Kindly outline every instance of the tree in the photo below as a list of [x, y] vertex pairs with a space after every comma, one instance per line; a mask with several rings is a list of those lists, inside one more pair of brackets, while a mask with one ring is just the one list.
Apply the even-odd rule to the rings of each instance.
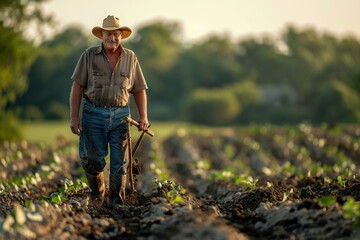
[[41, 10], [41, 3], [46, 0], [3, 0], [0, 3], [0, 60], [1, 67], [0, 72], [0, 120], [1, 124], [0, 141], [1, 142], [7, 139], [14, 139], [20, 136], [19, 130], [14, 124], [14, 112], [8, 107], [11, 103], [15, 102], [16, 98], [26, 90], [27, 82], [26, 76], [35, 57], [34, 44], [25, 37], [25, 32], [30, 23], [41, 28], [41, 24], [49, 21], [50, 17], [46, 16]]
[[332, 83], [337, 91], [342, 95], [342, 100], [343, 98], [344, 105], [347, 109], [351, 110], [351, 112], [358, 122], [360, 121], [360, 98], [357, 92], [345, 84], [339, 81], [335, 80]]
[[237, 101], [236, 97], [234, 93], [223, 89], [197, 89], [189, 96], [188, 103], [186, 107], [188, 119], [196, 123], [202, 124], [217, 125], [225, 125], [232, 122], [232, 121], [241, 111], [241, 103]]
[[[151, 118], [164, 119], [168, 119], [172, 114], [171, 109], [174, 102], [171, 94], [173, 93], [172, 89], [176, 83], [169, 75], [173, 71], [173, 66], [177, 63], [179, 55], [184, 47], [180, 41], [181, 28], [178, 23], [157, 21], [141, 27], [135, 34], [134, 39], [128, 42], [124, 42], [124, 45], [135, 51], [138, 57], [150, 90], [148, 94], [152, 107], [149, 113]], [[167, 102], [163, 100], [167, 98]]]
[[269, 37], [265, 37], [259, 38], [248, 38], [240, 40], [238, 43], [236, 54], [236, 60], [243, 70], [243, 76], [250, 76], [254, 79], [256, 83], [266, 85], [270, 85], [275, 84], [280, 85], [286, 83], [288, 79], [292, 77], [290, 73], [286, 70], [289, 66], [288, 67], [289, 60], [287, 55], [279, 49], [277, 42]]
[[42, 8], [42, 4], [49, 0], [2, 0], [0, 3], [0, 25], [8, 28], [17, 33], [24, 34], [29, 26], [30, 25], [34, 25], [38, 31], [42, 32], [42, 28], [53, 21], [53, 15], [45, 14]]
[[190, 87], [213, 88], [219, 88], [238, 81], [239, 77], [242, 72], [241, 66], [235, 62], [235, 48], [228, 36], [218, 36], [212, 35], [191, 47], [187, 52], [184, 59], [182, 59], [184, 64], [181, 70], [181, 73], [186, 75], [191, 79], [185, 79], [193, 85]]
[[206, 89], [212, 89], [221, 88], [227, 85], [241, 80], [242, 67], [235, 61], [235, 48], [229, 36], [220, 36], [212, 35], [184, 49], [179, 56], [178, 60], [171, 70], [167, 75], [166, 90], [164, 93], [167, 98], [171, 100], [171, 105], [173, 110], [172, 115], [173, 118], [184, 118], [182, 113], [185, 107], [186, 108], [185, 104], [188, 99], [193, 99], [190, 95], [199, 88]]
[[[26, 108], [33, 109], [35, 105], [40, 109], [43, 114], [36, 116], [40, 117], [42, 116], [48, 119], [60, 119], [69, 116], [68, 111], [69, 94], [72, 83], [70, 78], [73, 72], [79, 57], [84, 50], [89, 46], [89, 36], [83, 33], [82, 29], [77, 26], [70, 26], [50, 39], [42, 43], [38, 49], [38, 55], [29, 72], [29, 87], [27, 92], [17, 100], [17, 104], [22, 106], [24, 111], [23, 118], [33, 118], [32, 112]], [[31, 115], [24, 115], [29, 112]]]
[[[311, 104], [311, 98], [308, 98], [307, 92], [315, 90], [319, 84], [323, 84], [328, 79], [324, 77], [315, 81], [317, 75], [321, 74], [336, 56], [336, 39], [332, 36], [328, 34], [322, 34], [314, 29], [313, 28], [309, 28], [301, 30], [290, 25], [283, 34], [282, 38], [286, 45], [288, 50], [289, 62], [289, 73], [291, 77], [289, 80], [290, 84], [297, 90], [299, 100], [299, 104], [306, 105]], [[295, 72], [296, 74], [290, 74]]]
[[26, 75], [29, 68], [34, 58], [33, 49], [31, 42], [24, 40], [21, 34], [15, 32], [11, 29], [4, 26], [0, 26], [0, 63], [1, 61], [0, 76], [1, 81], [0, 84], [0, 112], [5, 110], [5, 108], [9, 103], [13, 103], [18, 95], [23, 93], [26, 89]]

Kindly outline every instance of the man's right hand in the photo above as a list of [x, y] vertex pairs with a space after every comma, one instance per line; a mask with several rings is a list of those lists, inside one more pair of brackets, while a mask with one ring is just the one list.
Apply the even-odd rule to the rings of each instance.
[[79, 112], [81, 101], [81, 100], [83, 89], [78, 83], [74, 81], [71, 89], [70, 98], [70, 128], [73, 134], [80, 135], [80, 131], [82, 131], [82, 127], [80, 118], [79, 117]]
[[80, 135], [80, 131], [82, 131], [82, 125], [80, 119], [81, 118], [71, 118], [71, 122], [70, 126], [71, 132], [77, 135]]

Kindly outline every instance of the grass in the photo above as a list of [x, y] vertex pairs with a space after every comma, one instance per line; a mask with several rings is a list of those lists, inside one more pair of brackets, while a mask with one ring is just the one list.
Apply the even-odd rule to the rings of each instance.
[[62, 136], [70, 140], [77, 140], [78, 138], [77, 136], [71, 133], [68, 121], [46, 121], [44, 122], [29, 122], [24, 124], [23, 129], [23, 133], [24, 139], [30, 142], [42, 142], [48, 144], [52, 144], [56, 142], [56, 137]]
[[[55, 144], [57, 137], [62, 136], [70, 140], [75, 141], [79, 140], [77, 136], [71, 133], [68, 121], [47, 121], [43, 122], [28, 122], [23, 125], [23, 131], [24, 139], [30, 142], [42, 142], [46, 144]], [[191, 125], [183, 122], [152, 122], [150, 128], [155, 134], [154, 138], [163, 138], [168, 136], [182, 128], [187, 128]], [[132, 134], [134, 138], [137, 138], [139, 134], [136, 127], [132, 127]]]

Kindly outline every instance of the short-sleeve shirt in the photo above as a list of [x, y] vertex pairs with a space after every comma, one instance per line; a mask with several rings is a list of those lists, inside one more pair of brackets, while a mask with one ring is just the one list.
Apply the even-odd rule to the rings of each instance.
[[102, 48], [102, 45], [88, 48], [81, 56], [78, 62], [71, 78], [84, 88], [83, 97], [95, 104], [97, 106], [119, 107], [128, 105], [130, 93], [135, 94], [143, 90], [147, 89], [147, 85], [137, 58], [134, 52], [128, 49], [121, 47], [121, 53], [114, 69], [112, 70], [109, 62]]

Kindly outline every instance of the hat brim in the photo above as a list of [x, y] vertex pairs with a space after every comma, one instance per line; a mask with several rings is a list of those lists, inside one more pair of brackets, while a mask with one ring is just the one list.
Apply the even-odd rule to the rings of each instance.
[[124, 26], [119, 28], [117, 27], [102, 28], [97, 26], [98, 27], [94, 27], [92, 30], [93, 35], [100, 39], [102, 39], [102, 30], [112, 31], [117, 30], [121, 30], [122, 32], [122, 34], [121, 39], [125, 39], [129, 37], [131, 35], [132, 31], [129, 27]]

